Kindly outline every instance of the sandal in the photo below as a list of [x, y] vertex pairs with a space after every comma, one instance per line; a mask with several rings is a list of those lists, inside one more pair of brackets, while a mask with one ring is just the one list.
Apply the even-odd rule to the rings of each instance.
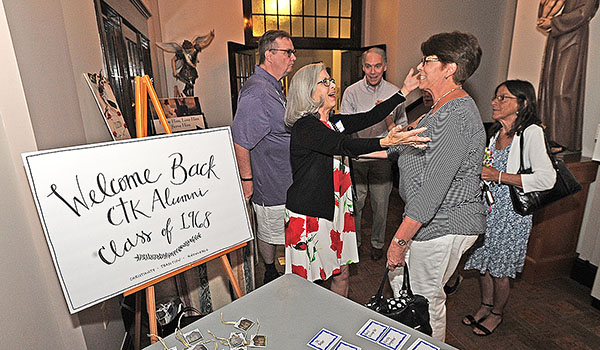
[[462, 275], [458, 274], [458, 275], [453, 285], [451, 287], [447, 282], [446, 285], [444, 287], [444, 292], [445, 292], [447, 296], [453, 295], [457, 290], [463, 279]]
[[[463, 325], [470, 326], [474, 326], [481, 322], [486, 318], [487, 318], [487, 315], [483, 317], [478, 320], [475, 319], [473, 315], [469, 314], [470, 315], [466, 315], [464, 319], [462, 320], [461, 321]], [[492, 308], [493, 310], [494, 305], [488, 304], [482, 302], [481, 305], [486, 306], [484, 307], [490, 308], [490, 313]], [[466, 318], [468, 322], [465, 321]]]
[[[502, 313], [496, 313], [492, 311], [489, 312], [492, 314], [498, 316], [501, 318], [499, 323], [491, 330], [484, 326], [478, 323], [477, 323], [473, 325], [474, 327], [473, 333], [478, 336], [488, 336], [492, 334], [500, 325], [503, 322]], [[483, 332], [483, 334], [477, 333], [474, 330], [477, 329]]]

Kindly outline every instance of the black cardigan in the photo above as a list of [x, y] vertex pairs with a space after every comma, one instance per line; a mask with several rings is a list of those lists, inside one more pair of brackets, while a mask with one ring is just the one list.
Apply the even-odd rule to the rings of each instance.
[[[379, 122], [392, 112], [396, 106], [405, 101], [404, 95], [397, 93], [367, 112], [348, 115], [335, 114], [330, 116], [329, 121], [338, 127], [340, 132], [334, 131], [319, 120], [319, 114], [307, 115], [296, 121], [291, 130], [290, 151], [293, 181], [287, 192], [286, 208], [296, 213], [329, 220], [333, 220], [335, 202], [333, 180], [333, 155], [340, 155], [353, 157], [383, 149], [380, 145], [379, 138], [351, 138], [349, 135]], [[341, 121], [342, 127], [338, 126]]]

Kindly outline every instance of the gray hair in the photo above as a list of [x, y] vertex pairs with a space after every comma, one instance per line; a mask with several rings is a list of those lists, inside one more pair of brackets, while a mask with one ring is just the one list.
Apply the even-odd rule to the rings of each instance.
[[362, 63], [364, 66], [366, 59], [366, 55], [369, 53], [374, 53], [380, 55], [383, 59], [384, 63], [387, 63], [387, 58], [386, 51], [378, 47], [373, 47], [363, 52], [362, 57]]
[[295, 122], [306, 115], [315, 114], [324, 102], [322, 99], [319, 101], [314, 101], [312, 97], [317, 85], [321, 71], [326, 69], [322, 63], [310, 64], [303, 67], [296, 72], [291, 81], [288, 93], [288, 99], [285, 117], [285, 124], [291, 128]]

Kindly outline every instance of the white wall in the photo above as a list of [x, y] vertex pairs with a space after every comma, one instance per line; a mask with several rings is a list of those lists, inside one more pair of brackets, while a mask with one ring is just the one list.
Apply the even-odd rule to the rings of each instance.
[[0, 205], [0, 220], [2, 224], [0, 238], [0, 254], [2, 258], [3, 266], [0, 270], [0, 309], [4, 311], [0, 321], [2, 348], [24, 348], [85, 349], [85, 342], [76, 317], [70, 317], [56, 277], [23, 170], [20, 153], [37, 148], [27, 106], [23, 87], [4, 8], [4, 1], [0, 0], [0, 74], [2, 81], [0, 88], [0, 161], [2, 172], [0, 183], [2, 198]]
[[[163, 41], [175, 41], [181, 43], [184, 39], [191, 40], [197, 35], [206, 35], [211, 29], [215, 29], [215, 38], [211, 44], [198, 55], [197, 69], [199, 75], [195, 87], [195, 96], [199, 97], [202, 108], [210, 127], [230, 125], [232, 121], [232, 116], [230, 96], [229, 73], [227, 54], [227, 41], [233, 41], [239, 43], [244, 43], [243, 25], [243, 9], [241, 0], [199, 1], [173, 0], [158, 0]], [[167, 93], [172, 97], [175, 81], [170, 69], [172, 54], [165, 54], [165, 64], [167, 68]]]
[[[508, 76], [509, 79], [522, 79], [531, 81], [534, 86], [538, 89], [542, 62], [546, 39], [544, 34], [536, 29], [537, 12], [539, 3], [535, 1], [520, 1], [518, 2]], [[597, 126], [600, 121], [600, 103], [597, 92], [600, 88], [600, 27], [600, 20], [597, 13], [590, 23], [590, 36], [587, 71], [583, 130], [582, 153], [583, 157], [591, 157], [594, 146], [594, 136]], [[590, 187], [586, 209], [577, 249], [581, 259], [589, 261], [596, 266], [600, 266], [600, 215], [600, 188], [595, 181]]]
[[[27, 333], [28, 348], [86, 349], [114, 349], [119, 348], [124, 332], [116, 297], [71, 316], [68, 312], [31, 196], [20, 156], [24, 152], [112, 140], [82, 74], [102, 70], [102, 56], [94, 1], [66, 0], [49, 0], [42, 3], [34, 0], [2, 1], [0, 44], [0, 70], [2, 78], [2, 91], [0, 98], [0, 154], [2, 165], [2, 196], [6, 198], [0, 211], [1, 218], [0, 253], [3, 257], [3, 263], [14, 262], [14, 268], [2, 269], [2, 308], [6, 312], [2, 318], [2, 346], [21, 348], [23, 343], [23, 330], [33, 330]], [[242, 41], [242, 29], [234, 20], [223, 26], [222, 19], [215, 19], [224, 29], [214, 26], [218, 33], [225, 33], [233, 28], [240, 34], [233, 38], [223, 35], [206, 50], [221, 46], [221, 60], [209, 62], [219, 68], [212, 71], [213, 77], [204, 79], [218, 84], [204, 84], [202, 93], [218, 107], [225, 106], [229, 113], [221, 124], [230, 124], [229, 84], [226, 58], [225, 39]], [[231, 301], [220, 263], [215, 261], [208, 264], [210, 282], [214, 306], [219, 307]], [[151, 40], [160, 40], [161, 28], [158, 16], [157, 0], [145, 1], [156, 18], [152, 18], [147, 29], [138, 22], [138, 29], [147, 34]], [[222, 13], [228, 13], [230, 8], [239, 7], [239, 16], [241, 24], [241, 1], [234, 1], [226, 6], [210, 5]], [[164, 71], [158, 63], [157, 89], [162, 89], [160, 76]], [[200, 7], [189, 13], [193, 16], [200, 11]], [[119, 0], [128, 6], [130, 0]], [[206, 18], [215, 17], [210, 13], [205, 13]], [[188, 19], [195, 22], [198, 16]], [[178, 4], [164, 2], [169, 6]], [[215, 90], [215, 86], [225, 87]]]
[[[430, 0], [423, 1], [365, 0], [364, 45], [387, 44], [388, 54], [388, 79], [400, 87], [410, 67], [415, 68], [422, 56], [419, 45], [430, 36], [440, 32], [460, 31], [469, 32], [478, 38], [483, 54], [479, 68], [465, 84], [465, 88], [477, 102], [483, 121], [491, 121], [491, 107], [489, 102], [496, 84], [506, 79], [507, 69], [516, 0], [496, 1], [467, 0], [457, 1]], [[417, 93], [409, 97], [409, 102], [416, 98]]]
[[[588, 59], [585, 102], [584, 108], [583, 141], [582, 153], [584, 156], [591, 157], [593, 153], [595, 132], [597, 127], [600, 122], [600, 102], [598, 99], [598, 92], [600, 88], [600, 39], [600, 23], [599, 14], [597, 14], [590, 24], [590, 43], [588, 55]], [[600, 169], [596, 176], [596, 181], [590, 185], [589, 195], [577, 250], [580, 254], [580, 258], [584, 260], [588, 260], [596, 266], [600, 266], [600, 214], [600, 186], [598, 185], [600, 178]], [[600, 282], [597, 281], [596, 295], [600, 300]]]

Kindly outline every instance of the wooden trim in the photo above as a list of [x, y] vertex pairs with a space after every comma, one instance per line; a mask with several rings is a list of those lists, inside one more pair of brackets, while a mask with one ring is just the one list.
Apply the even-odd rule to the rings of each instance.
[[247, 243], [242, 243], [226, 250], [193, 263], [189, 265], [180, 268], [170, 273], [157, 278], [149, 282], [129, 290], [124, 292], [124, 296], [127, 296], [137, 292], [157, 283], [179, 274], [190, 269], [198, 266], [216, 258], [218, 258], [243, 247], [247, 245]]
[[591, 289], [593, 285], [598, 268], [592, 264], [589, 261], [585, 261], [580, 258], [576, 258], [574, 262], [570, 275], [571, 279]]
[[599, 310], [600, 310], [600, 300], [596, 299], [597, 298], [592, 297], [592, 300], [591, 305], [595, 308]]
[[130, 0], [130, 4], [131, 2], [141, 14], [147, 19], [151, 17], [153, 15], [152, 14], [145, 3], [144, 0]]

